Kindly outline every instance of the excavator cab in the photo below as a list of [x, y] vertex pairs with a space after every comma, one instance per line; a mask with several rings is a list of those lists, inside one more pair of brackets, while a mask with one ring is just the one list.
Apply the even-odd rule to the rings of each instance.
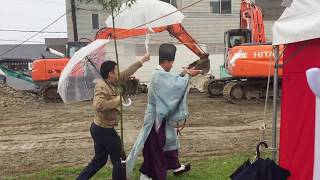
[[230, 49], [236, 46], [247, 43], [251, 43], [252, 42], [251, 35], [251, 30], [245, 29], [230, 29], [224, 33], [224, 41], [225, 45], [224, 60], [224, 64], [220, 66], [220, 78], [226, 78], [233, 77], [228, 73], [227, 69], [228, 69], [226, 60], [227, 61], [228, 60], [229, 52]]
[[68, 42], [66, 45], [66, 57], [67, 57], [71, 58], [74, 54], [76, 52], [83, 47], [84, 47], [90, 43], [87, 42]]
[[224, 40], [226, 49], [227, 50], [229, 48], [233, 48], [234, 46], [238, 46], [245, 43], [250, 43], [252, 42], [251, 37], [251, 30], [245, 29], [232, 29], [225, 32]]

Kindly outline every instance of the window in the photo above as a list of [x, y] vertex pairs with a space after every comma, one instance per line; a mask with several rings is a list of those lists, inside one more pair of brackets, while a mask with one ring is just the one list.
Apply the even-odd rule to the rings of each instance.
[[246, 43], [246, 39], [245, 36], [241, 35], [236, 35], [234, 36], [230, 36], [230, 40], [229, 41], [230, 47], [238, 46], [244, 43]]
[[220, 0], [210, 0], [210, 5], [212, 13], [220, 13]]
[[166, 2], [170, 4], [175, 7], [177, 7], [177, 1], [175, 0], [162, 0], [160, 1]]
[[225, 14], [231, 14], [231, 0], [210, 0], [210, 5], [211, 11], [212, 13]]
[[92, 29], [99, 29], [99, 15], [97, 14], [92, 14]]
[[231, 14], [231, 0], [221, 0], [221, 14]]

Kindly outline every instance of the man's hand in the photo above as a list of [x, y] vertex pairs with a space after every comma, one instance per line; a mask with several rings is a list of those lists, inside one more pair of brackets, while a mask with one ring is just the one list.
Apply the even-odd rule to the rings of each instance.
[[183, 67], [182, 70], [181, 75], [183, 76], [188, 73], [188, 69], [185, 67]]
[[193, 77], [201, 73], [201, 70], [195, 70], [195, 67], [188, 69], [187, 68], [183, 68], [182, 74], [185, 75], [183, 74], [188, 74]]
[[144, 55], [140, 61], [143, 63], [149, 61], [150, 59], [150, 55], [151, 54], [148, 53], [144, 54]]
[[188, 69], [187, 72], [189, 74], [193, 77], [201, 73], [201, 70]]

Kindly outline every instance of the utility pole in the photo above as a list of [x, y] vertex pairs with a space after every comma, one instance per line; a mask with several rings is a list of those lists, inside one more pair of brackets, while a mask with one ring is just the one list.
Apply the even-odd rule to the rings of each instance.
[[78, 39], [77, 24], [76, 13], [75, 0], [71, 0], [71, 9], [72, 21], [73, 27], [74, 41], [76, 41], [77, 43]]

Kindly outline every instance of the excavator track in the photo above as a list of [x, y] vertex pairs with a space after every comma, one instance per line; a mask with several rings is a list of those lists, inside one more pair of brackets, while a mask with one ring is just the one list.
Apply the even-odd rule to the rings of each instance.
[[48, 102], [59, 102], [61, 101], [60, 97], [57, 92], [57, 87], [55, 86], [48, 86], [50, 87], [45, 87], [47, 88], [43, 89], [42, 94], [43, 99]]
[[210, 80], [206, 86], [209, 96], [210, 97], [222, 97], [223, 95], [223, 89], [225, 85], [227, 82], [228, 81], [216, 80], [211, 80], [211, 82]]
[[[227, 82], [223, 88], [223, 98], [224, 98], [229, 102], [235, 104], [249, 104], [260, 103], [264, 101], [265, 100], [266, 86], [267, 82], [264, 80], [250, 81], [246, 81], [234, 80], [236, 81], [231, 81]], [[269, 95], [267, 96], [271, 97], [272, 91], [272, 86], [270, 86]]]
[[238, 82], [234, 82], [230, 81], [223, 87], [223, 97], [229, 102], [234, 104], [239, 103], [243, 101], [243, 95], [244, 93], [242, 88]]

